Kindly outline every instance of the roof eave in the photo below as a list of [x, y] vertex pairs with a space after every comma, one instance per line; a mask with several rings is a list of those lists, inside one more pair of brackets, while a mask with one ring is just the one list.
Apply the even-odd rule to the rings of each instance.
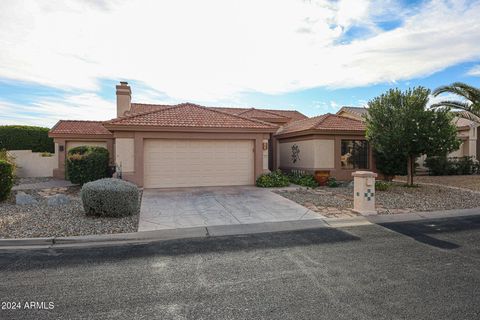
[[299, 131], [284, 133], [279, 133], [274, 135], [277, 139], [295, 137], [315, 134], [324, 135], [365, 135], [365, 130], [347, 130], [327, 129], [306, 129], [308, 130], [303, 130]]
[[48, 135], [51, 138], [82, 138], [91, 139], [89, 138], [96, 139], [104, 139], [113, 138], [113, 134], [112, 133], [108, 134], [95, 134], [75, 133], [53, 133], [49, 132]]

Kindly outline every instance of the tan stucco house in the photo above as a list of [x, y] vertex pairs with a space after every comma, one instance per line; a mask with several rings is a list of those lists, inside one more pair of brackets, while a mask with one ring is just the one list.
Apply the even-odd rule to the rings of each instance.
[[330, 114], [309, 118], [297, 111], [247, 108], [232, 108], [206, 107], [190, 103], [171, 105], [131, 103], [132, 92], [128, 83], [122, 82], [116, 86], [117, 106], [117, 118], [107, 121], [79, 121], [61, 120], [51, 130], [49, 134], [54, 140], [58, 154], [58, 167], [54, 171], [54, 176], [60, 178], [65, 177], [65, 162], [67, 150], [80, 145], [106, 146], [111, 156], [110, 162], [121, 170], [123, 178], [146, 188], [240, 185], [253, 185], [257, 177], [263, 173], [278, 168], [286, 170], [299, 170], [313, 173], [317, 170], [327, 170], [338, 179], [351, 179], [351, 172], [358, 169], [373, 169], [372, 154], [364, 135], [365, 128], [361, 120]]

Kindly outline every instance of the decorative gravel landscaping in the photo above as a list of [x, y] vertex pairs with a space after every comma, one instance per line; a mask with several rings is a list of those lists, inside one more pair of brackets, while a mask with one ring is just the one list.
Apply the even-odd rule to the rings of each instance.
[[[419, 211], [428, 211], [471, 208], [480, 207], [480, 193], [476, 193], [468, 191], [438, 186], [426, 185], [422, 185], [412, 188], [406, 187], [402, 184], [398, 183], [394, 183], [388, 191], [376, 191], [376, 201], [377, 209], [380, 214], [386, 214], [405, 213]], [[349, 186], [343, 186], [336, 188], [332, 188], [320, 187], [316, 189], [310, 189], [300, 188], [294, 191], [275, 191], [279, 194], [327, 217], [341, 217], [347, 215], [355, 215], [351, 210], [353, 207], [353, 187]]]
[[[461, 188], [469, 189], [480, 192], [480, 175], [453, 175], [449, 176], [416, 176], [414, 179], [415, 183], [430, 183], [443, 185]], [[396, 177], [397, 180], [406, 181], [406, 177]]]
[[[139, 215], [120, 218], [110, 218], [87, 217], [84, 212], [82, 204], [79, 196], [80, 187], [69, 187], [67, 188], [55, 188], [49, 189], [27, 190], [22, 191], [31, 196], [38, 201], [36, 204], [22, 205], [15, 204], [15, 197], [13, 193], [10, 199], [0, 204], [0, 238], [45, 237], [53, 237], [102, 234], [137, 232]], [[59, 194], [63, 194], [67, 196], [69, 200], [69, 204], [57, 205], [47, 205], [48, 197]], [[28, 182], [38, 182], [43, 179], [37, 179]]]

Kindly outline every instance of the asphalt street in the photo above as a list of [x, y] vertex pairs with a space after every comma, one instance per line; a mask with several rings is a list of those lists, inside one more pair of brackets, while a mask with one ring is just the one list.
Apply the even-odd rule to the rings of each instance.
[[[302, 231], [191, 240], [183, 240], [102, 248], [55, 249], [35, 251], [0, 252], [0, 319], [276, 319], [480, 319], [480, 215], [463, 218], [361, 226], [336, 229], [325, 228]], [[13, 305], [20, 306], [12, 311]]]

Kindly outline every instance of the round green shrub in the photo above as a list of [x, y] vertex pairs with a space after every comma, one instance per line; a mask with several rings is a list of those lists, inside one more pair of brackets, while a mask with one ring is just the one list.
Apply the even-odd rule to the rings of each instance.
[[290, 182], [287, 176], [283, 174], [280, 170], [277, 170], [272, 172], [264, 174], [258, 177], [256, 181], [256, 185], [259, 187], [267, 188], [272, 187], [283, 187], [287, 186], [291, 183]]
[[5, 126], [0, 126], [0, 149], [13, 150], [31, 150], [34, 152], [54, 152], [54, 144], [53, 139], [48, 137], [49, 128], [30, 126], [7, 125]]
[[0, 160], [0, 201], [3, 201], [7, 199], [10, 194], [11, 190], [13, 186], [14, 177], [13, 172], [13, 165], [10, 163], [4, 160]]
[[80, 193], [85, 213], [90, 216], [111, 217], [123, 217], [139, 213], [140, 209], [140, 191], [135, 184], [118, 179], [110, 178], [106, 178], [95, 181], [89, 182], [83, 185]]
[[108, 175], [109, 154], [107, 148], [92, 146], [79, 146], [69, 150], [66, 163], [67, 169], [67, 178], [73, 183], [82, 184], [104, 178], [109, 176]]

